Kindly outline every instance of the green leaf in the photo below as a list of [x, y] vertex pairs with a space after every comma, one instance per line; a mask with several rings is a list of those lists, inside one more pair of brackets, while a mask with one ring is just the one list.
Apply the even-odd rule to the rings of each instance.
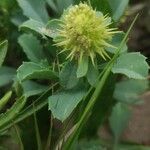
[[99, 73], [98, 69], [94, 66], [93, 65], [91, 62], [89, 62], [88, 71], [86, 76], [88, 81], [90, 84], [90, 85], [95, 86], [96, 86], [96, 84], [98, 80]]
[[48, 89], [48, 87], [43, 85], [41, 85], [35, 82], [31, 81], [24, 81], [22, 84], [24, 93], [23, 93], [25, 97], [28, 97], [40, 94]]
[[92, 7], [97, 10], [103, 12], [105, 14], [109, 14], [110, 16], [111, 12], [111, 9], [109, 4], [107, 0], [74, 0], [76, 4], [79, 4], [81, 1], [84, 2], [86, 1], [88, 3], [90, 1]]
[[48, 14], [46, 10], [45, 3], [45, 1], [43, 0], [17, 0], [19, 5], [22, 9], [24, 13], [24, 15], [28, 17], [38, 21], [41, 22], [46, 23], [48, 20]]
[[56, 19], [52, 19], [54, 20], [50, 20], [47, 24], [45, 30], [43, 28], [43, 34], [44, 34], [49, 37], [53, 38], [57, 37], [58, 29], [60, 28], [59, 23], [60, 25], [60, 20]]
[[[118, 33], [120, 34], [116, 34], [114, 35], [110, 44], [116, 47], [118, 47], [119, 46], [121, 42], [124, 37], [124, 33]], [[107, 47], [106, 50], [107, 51], [113, 54], [114, 54], [116, 49], [115, 48]], [[126, 42], [122, 48], [120, 53], [124, 53], [127, 52], [127, 48], [128, 49], [126, 44]]]
[[41, 65], [31, 62], [23, 62], [23, 64], [18, 68], [17, 73], [18, 79], [21, 81], [29, 79], [57, 79], [57, 77], [56, 73], [51, 70], [51, 69]]
[[36, 111], [36, 112], [41, 109], [45, 106], [46, 106], [48, 102], [47, 99], [48, 97], [51, 93], [53, 87], [57, 85], [57, 84], [50, 86], [48, 90], [43, 93], [39, 98], [34, 101], [34, 106], [35, 106], [33, 110], [33, 104], [31, 104], [26, 108], [19, 113], [13, 120], [13, 122], [9, 122], [3, 126], [0, 130], [0, 132], [3, 132], [11, 127], [15, 124], [19, 123], [20, 122], [26, 118], [30, 116]]
[[21, 98], [16, 100], [16, 101], [13, 105], [9, 110], [6, 110], [8, 111], [0, 115], [0, 129], [1, 129], [6, 126], [4, 125], [8, 123], [8, 122], [12, 122], [12, 121], [19, 113], [24, 106], [26, 102], [26, 98], [25, 97], [21, 97]]
[[32, 31], [37, 33], [43, 36], [44, 36], [43, 31], [44, 29], [45, 31], [45, 24], [36, 20], [30, 19], [26, 21], [18, 27], [22, 30], [28, 31], [29, 29], [29, 32]]
[[112, 131], [115, 138], [115, 142], [117, 142], [123, 131], [127, 125], [130, 117], [131, 116], [131, 112], [127, 105], [121, 103], [117, 103], [113, 108], [111, 115], [109, 119], [110, 127]]
[[0, 111], [1, 111], [10, 99], [11, 95], [12, 95], [12, 91], [7, 92], [4, 96], [4, 97], [1, 98], [0, 101]]
[[112, 16], [115, 21], [118, 21], [123, 14], [127, 6], [128, 6], [129, 0], [113, 0], [113, 3], [112, 0], [107, 0], [111, 8], [113, 16]]
[[57, 7], [54, 1], [52, 0], [46, 0], [46, 1], [52, 9], [53, 10], [56, 12], [58, 11], [57, 8]]
[[29, 59], [34, 62], [35, 62], [39, 63], [42, 59], [45, 59], [45, 55], [44, 55], [42, 47], [39, 40], [34, 36], [31, 34], [24, 34], [20, 36], [18, 40], [19, 44], [22, 46], [23, 50], [26, 54], [28, 58]]
[[137, 79], [146, 79], [146, 78], [148, 75], [149, 66], [145, 60], [146, 60], [146, 57], [142, 55], [138, 52], [134, 52], [132, 53], [128, 53], [120, 55], [117, 60], [112, 69], [112, 72], [115, 73], [119, 73], [124, 74], [130, 78]]
[[4, 40], [1, 44], [0, 42], [0, 67], [1, 67], [3, 63], [7, 53], [8, 43], [7, 39], [5, 42]]
[[88, 59], [89, 61], [88, 57], [84, 57], [80, 60], [82, 61], [79, 61], [77, 71], [77, 78], [80, 78], [86, 75], [88, 70]]
[[[104, 14], [108, 13], [111, 14], [111, 9], [109, 4], [107, 0], [90, 0], [91, 2], [92, 7], [95, 8], [97, 9], [95, 10], [98, 10], [104, 13]], [[88, 1], [89, 0], [87, 0], [87, 1]]]
[[70, 89], [76, 86], [79, 80], [79, 78], [77, 78], [76, 73], [77, 69], [77, 65], [72, 63], [73, 62], [68, 62], [63, 68], [60, 73], [59, 79], [60, 77], [60, 83], [64, 88], [69, 89]]
[[57, 2], [57, 10], [58, 8], [60, 15], [64, 10], [65, 9], [66, 9], [71, 5], [73, 4], [73, 0], [67, 0], [59, 1], [61, 0], [56, 0]]
[[129, 103], [129, 104], [133, 103], [137, 103], [136, 102], [141, 100], [140, 95], [142, 94], [148, 89], [149, 85], [147, 80], [135, 80], [132, 79], [128, 80], [122, 81], [118, 83], [117, 82], [114, 93], [114, 98], [122, 102]]
[[4, 85], [8, 84], [13, 81], [13, 77], [14, 78], [16, 74], [16, 70], [12, 68], [8, 67], [1, 67], [0, 70], [0, 87], [4, 86]]
[[56, 19], [53, 19], [47, 22], [49, 23], [46, 24], [42, 23], [36, 20], [31, 19], [23, 23], [20, 27], [21, 30], [30, 31], [32, 31], [39, 34], [43, 37], [45, 37], [45, 35], [51, 38], [55, 38], [57, 35], [58, 29], [60, 28], [59, 23], [60, 25], [60, 20]]
[[49, 97], [48, 101], [49, 109], [50, 110], [51, 110], [54, 117], [55, 118], [56, 118], [62, 121], [62, 122], [66, 119], [68, 118], [71, 113], [76, 107], [78, 104], [82, 99], [85, 94], [85, 90], [83, 89], [79, 89], [81, 90], [73, 90], [63, 91]]

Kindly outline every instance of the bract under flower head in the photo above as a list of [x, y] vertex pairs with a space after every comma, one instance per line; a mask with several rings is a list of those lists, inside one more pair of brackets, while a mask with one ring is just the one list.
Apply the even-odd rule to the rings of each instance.
[[112, 38], [113, 34], [116, 33], [115, 28], [111, 28], [107, 27], [111, 24], [111, 20], [108, 16], [103, 16], [103, 14], [92, 9], [92, 7], [87, 5], [86, 3], [81, 3], [78, 5], [72, 6], [65, 12], [64, 13], [61, 19], [62, 24], [61, 22], [60, 28], [58, 31], [58, 36], [54, 40], [56, 43], [56, 45], [61, 47], [64, 49], [60, 52], [68, 51], [68, 55], [67, 58], [74, 59], [74, 58], [80, 60], [78, 61], [82, 61], [83, 56], [87, 56], [90, 57], [94, 65], [94, 59], [96, 55], [96, 53], [98, 54], [104, 59], [109, 56], [107, 54], [105, 50], [105, 47], [111, 47], [113, 46], [108, 43]]

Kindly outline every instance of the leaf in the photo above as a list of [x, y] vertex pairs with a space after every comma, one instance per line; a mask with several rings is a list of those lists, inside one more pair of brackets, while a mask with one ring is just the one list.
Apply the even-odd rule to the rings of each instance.
[[23, 64], [19, 67], [17, 71], [17, 75], [20, 81], [23, 81], [29, 79], [57, 79], [57, 77], [56, 73], [51, 70], [49, 70], [51, 69], [44, 66], [31, 62], [23, 62]]
[[88, 59], [89, 61], [88, 57], [84, 57], [80, 60], [82, 61], [79, 61], [77, 71], [77, 78], [80, 78], [86, 75], [88, 70]]
[[[95, 10], [98, 10], [104, 13], [105, 14], [109, 14], [107, 13], [111, 14], [111, 9], [109, 4], [107, 0], [90, 0], [91, 2], [92, 7], [95, 8], [97, 9]], [[88, 1], [89, 0], [87, 0], [87, 1]]]
[[24, 13], [24, 15], [32, 19], [36, 20], [40, 22], [46, 23], [48, 20], [49, 19], [48, 16], [45, 5], [45, 1], [43, 0], [17, 0], [17, 1], [19, 5], [22, 9]]
[[1, 111], [10, 99], [11, 95], [12, 95], [12, 91], [7, 92], [4, 96], [4, 97], [1, 98], [0, 101], [0, 111]]
[[[107, 0], [90, 0], [91, 6], [95, 9], [104, 13], [105, 14], [109, 14], [110, 16], [111, 12], [111, 9], [109, 4]], [[74, 0], [76, 4], [79, 4], [81, 1], [84, 2], [86, 1], [88, 4], [89, 0]]]
[[69, 89], [70, 89], [76, 86], [79, 80], [76, 75], [77, 67], [77, 65], [72, 63], [73, 62], [68, 62], [63, 68], [60, 73], [59, 79], [60, 77], [60, 83], [64, 88]]
[[[124, 33], [118, 33], [120, 34], [116, 34], [114, 35], [110, 44], [116, 47], [118, 47], [119, 46], [121, 42], [124, 37]], [[128, 46], [127, 48], [126, 42], [122, 48], [120, 53], [124, 53], [127, 52]], [[107, 51], [113, 54], [114, 54], [116, 49], [115, 48], [107, 47], [106, 50]]]
[[48, 89], [48, 87], [43, 85], [41, 85], [35, 82], [31, 81], [24, 81], [22, 84], [25, 98], [26, 97], [28, 97], [40, 94]]
[[4, 127], [6, 123], [11, 122], [12, 122], [12, 121], [18, 114], [24, 106], [26, 102], [26, 98], [24, 97], [19, 98], [21, 99], [17, 99], [17, 100], [9, 110], [6, 110], [8, 111], [0, 115], [0, 129], [2, 129], [3, 125]]
[[23, 15], [21, 10], [16, 12], [15, 12], [11, 18], [11, 22], [18, 28], [21, 24], [27, 20], [27, 19], [28, 18]]
[[0, 42], [0, 67], [1, 67], [3, 63], [7, 53], [8, 43], [7, 39], [5, 42], [4, 40], [1, 44]]
[[44, 36], [43, 31], [45, 28], [45, 24], [36, 20], [30, 19], [24, 22], [24, 23], [19, 26], [20, 31], [21, 30], [24, 30], [27, 31], [25, 30], [29, 31], [27, 30], [35, 32], [43, 36]]
[[136, 102], [141, 100], [140, 97], [140, 95], [144, 93], [148, 88], [149, 87], [148, 85], [148, 81], [146, 80], [142, 81], [144, 80], [135, 80], [132, 79], [128, 80], [122, 81], [118, 83], [117, 82], [114, 93], [114, 98], [118, 100], [119, 101], [124, 102], [129, 104], [136, 103]]
[[58, 30], [60, 27], [59, 23], [60, 25], [60, 20], [56, 19], [53, 19], [49, 21], [46, 25], [45, 31], [43, 28], [43, 34], [44, 34], [49, 37], [53, 38], [57, 37], [58, 31]]
[[118, 140], [126, 126], [127, 126], [129, 119], [131, 115], [131, 111], [129, 109], [127, 105], [121, 103], [117, 103], [113, 108], [111, 115], [109, 119], [109, 121], [110, 127], [112, 131], [115, 138], [115, 141], [119, 141]]
[[28, 58], [29, 59], [33, 62], [37, 62], [38, 63], [43, 59], [45, 59], [45, 55], [44, 55], [42, 47], [39, 40], [34, 36], [31, 34], [24, 34], [20, 36], [18, 40], [19, 44], [22, 46], [23, 50], [26, 54]]
[[20, 122], [26, 118], [30, 116], [36, 111], [36, 112], [41, 109], [45, 106], [46, 106], [48, 102], [47, 99], [48, 97], [51, 93], [52, 88], [58, 84], [56, 84], [51, 86], [50, 86], [48, 90], [43, 93], [39, 98], [34, 101], [34, 106], [35, 106], [33, 110], [33, 104], [31, 104], [26, 108], [19, 113], [13, 120], [13, 122], [9, 122], [6, 124], [1, 128], [0, 127], [0, 132], [3, 132], [11, 127], [15, 124], [19, 123]]
[[88, 68], [88, 71], [86, 76], [88, 81], [90, 84], [90, 85], [95, 86], [96, 86], [96, 84], [98, 80], [99, 73], [98, 69], [94, 66], [93, 65], [90, 61]]
[[8, 67], [1, 67], [0, 70], [0, 87], [4, 86], [4, 85], [8, 84], [13, 81], [13, 77], [14, 78], [16, 74], [16, 70], [12, 68]]
[[79, 89], [81, 90], [73, 90], [63, 91], [49, 97], [48, 100], [49, 110], [51, 110], [54, 117], [55, 118], [56, 118], [63, 122], [64, 120], [68, 118], [71, 113], [76, 107], [78, 104], [82, 99], [85, 94], [85, 90], [83, 89]]
[[66, 9], [71, 5], [73, 4], [73, 0], [67, 0], [59, 1], [61, 0], [56, 0], [57, 2], [57, 10], [58, 8], [60, 15], [64, 10], [65, 9]]
[[146, 60], [146, 57], [142, 55], [138, 52], [134, 52], [132, 53], [128, 53], [120, 55], [117, 60], [112, 69], [112, 72], [115, 73], [120, 73], [125, 75], [129, 77], [129, 78], [138, 79], [146, 79], [146, 78], [148, 75], [149, 66], [145, 60]]
[[56, 12], [58, 11], [57, 8], [57, 7], [54, 1], [52, 0], [46, 0], [46, 1], [52, 9], [53, 10]]
[[112, 16], [115, 21], [117, 22], [123, 14], [127, 6], [128, 6], [129, 0], [113, 0], [113, 3], [112, 0], [107, 0], [111, 8], [113, 16]]

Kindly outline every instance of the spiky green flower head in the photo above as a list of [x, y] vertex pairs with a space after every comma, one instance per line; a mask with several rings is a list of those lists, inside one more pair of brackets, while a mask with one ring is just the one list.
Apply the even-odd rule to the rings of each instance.
[[105, 50], [106, 47], [113, 47], [109, 42], [112, 38], [112, 36], [116, 33], [116, 29], [112, 28], [109, 28], [110, 23], [111, 25], [111, 21], [110, 17], [105, 16], [100, 12], [96, 12], [96, 11], [92, 9], [92, 7], [85, 3], [81, 3], [78, 5], [72, 6], [66, 11], [64, 13], [61, 19], [61, 23], [57, 38], [53, 39], [55, 40], [57, 46], [62, 47], [62, 51], [60, 52], [68, 51], [68, 55], [67, 58], [71, 59], [69, 60], [76, 59], [80, 62], [81, 62], [84, 56], [92, 58], [91, 59], [93, 64], [95, 63], [95, 58], [97, 53], [98, 54], [105, 60], [108, 56], [109, 57]]

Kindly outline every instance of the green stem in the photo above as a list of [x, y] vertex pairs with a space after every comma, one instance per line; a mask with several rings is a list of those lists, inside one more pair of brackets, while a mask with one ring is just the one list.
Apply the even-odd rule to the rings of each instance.
[[15, 129], [18, 141], [20, 148], [20, 150], [24, 150], [24, 148], [23, 144], [20, 133], [18, 128], [14, 123], [13, 125], [14, 129]]
[[118, 148], [118, 139], [119, 138], [115, 137], [113, 148], [113, 150], [117, 150]]
[[53, 116], [51, 115], [50, 121], [50, 125], [49, 132], [46, 145], [45, 150], [49, 150], [51, 145], [52, 132], [53, 124]]
[[[39, 130], [37, 118], [36, 113], [34, 110], [34, 121], [35, 127], [36, 137], [38, 150], [42, 150], [42, 144]], [[34, 101], [33, 103], [33, 109], [35, 110]]]

